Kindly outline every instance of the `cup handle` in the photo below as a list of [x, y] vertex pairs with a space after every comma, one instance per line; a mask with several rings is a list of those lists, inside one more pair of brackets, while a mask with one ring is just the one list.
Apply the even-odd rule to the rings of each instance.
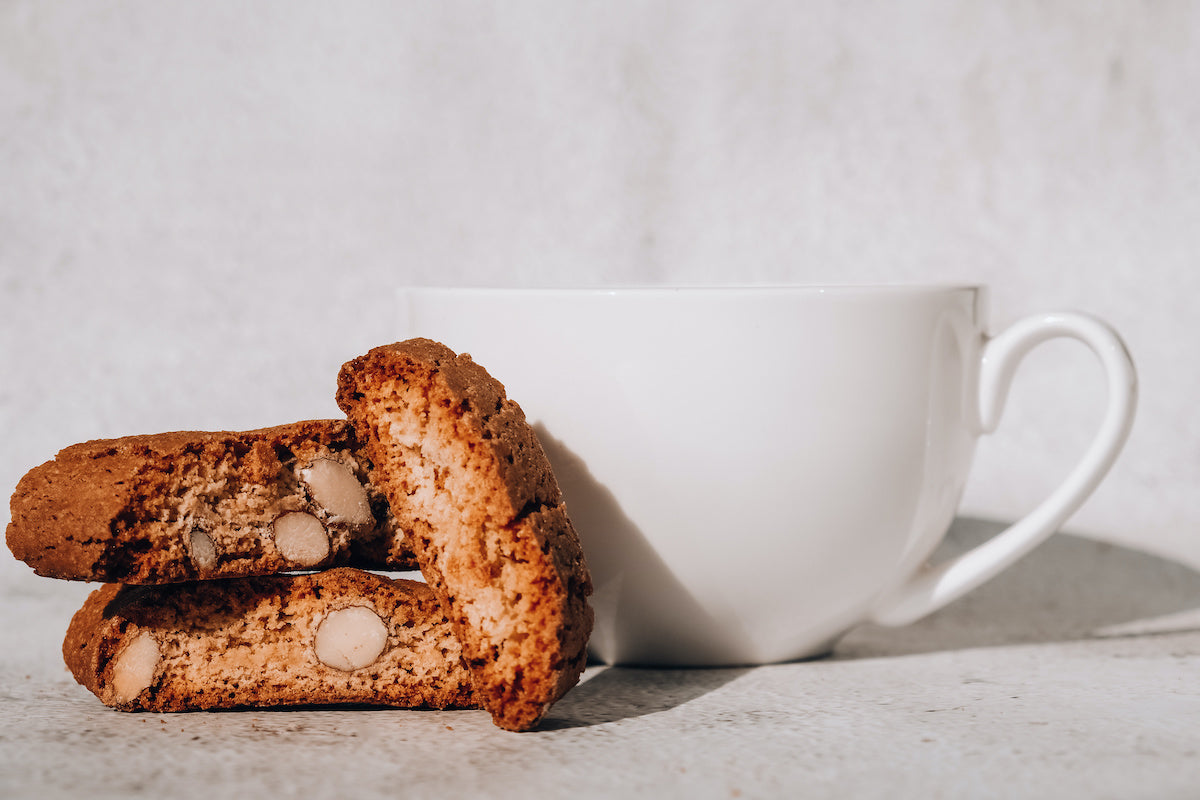
[[955, 600], [1003, 571], [1055, 532], [1087, 499], [1111, 467], [1127, 438], [1134, 416], [1137, 397], [1137, 377], [1131, 358], [1117, 333], [1101, 320], [1079, 313], [1048, 313], [1021, 319], [983, 345], [978, 388], [980, 433], [992, 433], [1000, 421], [1014, 373], [1021, 360], [1037, 345], [1052, 338], [1067, 337], [1082, 341], [1100, 358], [1106, 375], [1108, 402], [1105, 415], [1093, 442], [1063, 483], [1031, 513], [981, 545], [944, 563], [924, 567], [899, 588], [886, 594], [870, 613], [870, 621], [894, 627], [909, 624]]

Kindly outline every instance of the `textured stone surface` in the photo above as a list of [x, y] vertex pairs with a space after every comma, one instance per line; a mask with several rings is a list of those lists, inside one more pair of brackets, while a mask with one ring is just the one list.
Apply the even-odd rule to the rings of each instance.
[[[483, 711], [432, 712], [360, 709], [127, 715], [106, 708], [70, 679], [58, 659], [58, 638], [84, 588], [17, 573], [0, 590], [5, 623], [0, 632], [0, 794], [6, 797], [208, 797], [229, 795], [395, 797], [780, 797], [1194, 797], [1200, 775], [1200, 576], [1156, 558], [1064, 535], [980, 592], [907, 630], [860, 629], [846, 639], [831, 659], [750, 669], [656, 670], [592, 667], [535, 732], [515, 734], [498, 730]], [[998, 526], [970, 521], [959, 523], [949, 549], [967, 545]], [[1096, 636], [1113, 625], [1123, 625], [1123, 635]]]

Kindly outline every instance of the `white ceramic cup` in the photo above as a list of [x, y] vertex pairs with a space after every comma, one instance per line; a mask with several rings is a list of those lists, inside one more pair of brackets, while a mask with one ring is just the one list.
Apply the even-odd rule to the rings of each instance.
[[[1107, 324], [1078, 313], [1046, 313], [1023, 319], [995, 337], [987, 333], [986, 290], [981, 287], [831, 287], [575, 290], [417, 289], [401, 291], [401, 331], [438, 340], [473, 357], [504, 384], [540, 435], [560, 483], [596, 584], [591, 655], [607, 663], [703, 666], [766, 663], [820, 655], [858, 622], [907, 625], [995, 576], [1056, 530], [1101, 481], [1125, 441], [1135, 411], [1136, 377], [1124, 345]], [[1035, 510], [996, 537], [947, 563], [926, 564], [955, 516], [978, 436], [996, 427], [1015, 368], [1032, 346], [1057, 336], [1080, 339], [1100, 357], [1107, 378], [1108, 406], [1096, 438], [1066, 480]]]

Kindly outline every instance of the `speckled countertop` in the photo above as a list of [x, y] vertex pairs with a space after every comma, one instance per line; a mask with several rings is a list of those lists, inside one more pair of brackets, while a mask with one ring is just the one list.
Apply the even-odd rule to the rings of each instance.
[[[0, 568], [0, 797], [282, 797], [906, 797], [1200, 797], [1200, 574], [1134, 551], [1060, 534], [1000, 579], [935, 616], [903, 630], [860, 628], [845, 639], [830, 659], [749, 669], [666, 670], [590, 667], [580, 685], [554, 707], [541, 729], [519, 735], [495, 729], [485, 713], [320, 709], [172, 714], [126, 714], [108, 710], [72, 680], [59, 658], [62, 631], [88, 587], [40, 579], [15, 563]], [[962, 547], [995, 529], [991, 522], [958, 522], [947, 548]]]

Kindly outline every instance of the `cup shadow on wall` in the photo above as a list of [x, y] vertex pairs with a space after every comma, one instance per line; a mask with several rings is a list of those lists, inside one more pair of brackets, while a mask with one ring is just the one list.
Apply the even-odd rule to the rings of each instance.
[[[940, 611], [904, 628], [888, 628], [864, 623], [839, 641], [830, 659], [883, 658], [981, 647], [1060, 642], [1100, 637], [1131, 636], [1200, 629], [1200, 574], [1186, 566], [1138, 551], [1060, 532], [997, 578]], [[588, 540], [598, 532], [579, 531], [594, 575], [618, 575], [618, 565], [604, 562], [621, 552], [622, 569], [636, 569], [636, 583], [655, 587], [653, 598], [628, 594], [628, 586], [598, 586], [591, 603], [608, 615], [621, 612], [604, 604], [653, 602], [693, 619], [705, 619], [701, 606], [676, 578], [626, 514], [613, 494], [591, 475], [583, 461], [540, 424], [534, 426], [560, 481], [572, 488], [568, 509], [588, 505], [589, 515], [607, 518], [604, 547]], [[593, 725], [670, 710], [721, 688], [753, 668], [670, 668], [648, 667], [607, 667], [591, 675], [556, 704], [541, 729], [547, 730]], [[959, 517], [932, 560], [936, 562], [976, 546], [1007, 527], [1003, 521]], [[607, 660], [622, 660], [614, 635], [601, 621], [592, 635], [592, 650]], [[672, 640], [686, 646], [695, 644], [694, 631], [651, 622], [644, 635]]]

